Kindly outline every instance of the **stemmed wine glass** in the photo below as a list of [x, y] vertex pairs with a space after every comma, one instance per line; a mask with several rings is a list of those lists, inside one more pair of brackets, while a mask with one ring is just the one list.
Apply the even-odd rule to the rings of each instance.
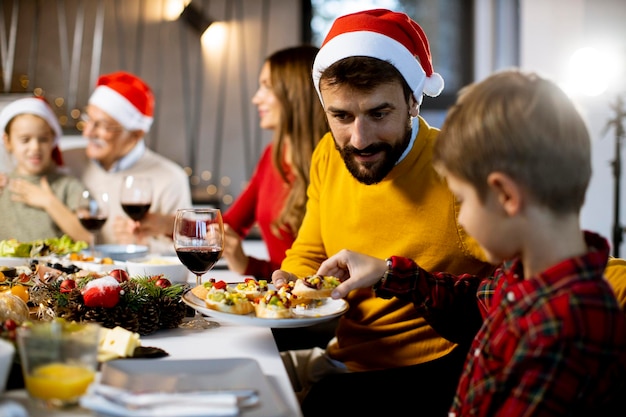
[[[224, 227], [220, 209], [202, 208], [193, 208], [191, 209], [180, 209], [176, 212], [173, 237], [175, 250], [179, 259], [196, 277], [196, 286], [202, 285], [201, 277], [210, 270], [221, 257], [224, 247]], [[200, 329], [215, 327], [217, 323], [205, 321], [201, 314], [196, 310], [194, 318], [182, 324], [180, 327]]]
[[149, 177], [131, 176], [126, 176], [123, 182], [120, 197], [121, 206], [128, 216], [135, 221], [140, 221], [150, 209], [152, 200], [152, 182]]
[[76, 213], [81, 223], [87, 230], [91, 232], [90, 242], [91, 256], [95, 258], [95, 234], [100, 231], [108, 219], [109, 213], [108, 193], [94, 193], [88, 190], [84, 190], [77, 206]]

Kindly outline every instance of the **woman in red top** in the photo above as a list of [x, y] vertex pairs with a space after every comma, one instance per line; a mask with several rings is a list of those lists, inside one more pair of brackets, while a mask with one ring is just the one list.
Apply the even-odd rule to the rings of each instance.
[[[225, 225], [226, 243], [223, 255], [230, 269], [241, 274], [254, 276], [259, 279], [270, 279], [272, 272], [279, 268], [287, 250], [291, 247], [304, 216], [311, 155], [315, 146], [328, 129], [323, 109], [316, 94], [311, 77], [311, 70], [318, 48], [313, 46], [297, 46], [276, 51], [266, 59], [259, 76], [259, 88], [251, 100], [258, 108], [261, 128], [275, 131], [271, 142], [265, 149], [247, 187], [223, 216]], [[269, 253], [269, 261], [258, 259], [244, 254], [241, 241], [256, 223]]]
[[[303, 218], [307, 199], [306, 192], [309, 181], [309, 168], [313, 149], [328, 130], [326, 119], [311, 77], [313, 62], [318, 51], [318, 47], [305, 45], [278, 50], [266, 59], [259, 76], [259, 88], [251, 100], [258, 108], [261, 128], [275, 131], [271, 142], [265, 149], [246, 188], [223, 216], [225, 225], [226, 243], [223, 255], [230, 269], [243, 275], [251, 275], [259, 279], [270, 279], [273, 271], [280, 268], [286, 250], [291, 247]], [[140, 235], [172, 235], [174, 216], [149, 213], [139, 222], [133, 222], [131, 232]], [[270, 257], [269, 261], [246, 256], [242, 247], [242, 241], [254, 225], [258, 226]]]

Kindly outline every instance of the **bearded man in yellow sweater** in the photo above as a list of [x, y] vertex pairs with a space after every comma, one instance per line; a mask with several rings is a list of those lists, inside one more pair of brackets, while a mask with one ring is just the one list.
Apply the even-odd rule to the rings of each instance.
[[[383, 258], [398, 254], [413, 259], [427, 270], [461, 273], [486, 274], [492, 270], [474, 241], [469, 238], [456, 221], [458, 208], [450, 191], [431, 166], [432, 147], [439, 132], [418, 115], [423, 94], [435, 97], [444, 89], [442, 77], [433, 71], [428, 41], [420, 26], [405, 14], [378, 9], [342, 16], [335, 21], [315, 60], [313, 78], [332, 130], [319, 143], [313, 155], [306, 213], [297, 237], [281, 266], [272, 276], [275, 286], [281, 286], [285, 281], [314, 274], [322, 261], [344, 248]], [[319, 401], [304, 399], [310, 388], [329, 374], [341, 377], [342, 396], [349, 392], [364, 394], [368, 386], [375, 385], [376, 400], [364, 402], [362, 410], [351, 401], [351, 413], [385, 411], [385, 415], [398, 415], [406, 407], [396, 399], [418, 392], [429, 400], [424, 403], [424, 416], [446, 413], [454, 394], [466, 350], [440, 337], [416, 312], [412, 304], [395, 299], [377, 299], [371, 290], [357, 290], [348, 295], [349, 310], [339, 321], [335, 337], [326, 348], [281, 352], [305, 415], [319, 415]], [[404, 392], [400, 386], [400, 379], [412, 381]]]

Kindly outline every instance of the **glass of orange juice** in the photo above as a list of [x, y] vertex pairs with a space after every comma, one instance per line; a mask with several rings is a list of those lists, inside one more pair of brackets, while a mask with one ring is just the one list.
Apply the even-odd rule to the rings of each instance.
[[30, 397], [39, 401], [47, 407], [64, 407], [76, 405], [89, 386], [94, 380], [97, 368], [97, 359], [100, 325], [95, 323], [85, 323], [67, 322], [61, 319], [57, 319], [46, 322], [36, 322], [29, 326], [17, 328], [17, 342], [26, 389]]

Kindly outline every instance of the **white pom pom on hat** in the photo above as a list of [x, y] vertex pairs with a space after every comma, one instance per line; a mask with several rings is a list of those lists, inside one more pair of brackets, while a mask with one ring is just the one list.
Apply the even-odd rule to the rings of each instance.
[[153, 121], [154, 105], [154, 97], [151, 89], [142, 79], [128, 72], [121, 71], [100, 76], [94, 91], [89, 99], [89, 103], [99, 108], [108, 114], [127, 130], [141, 130], [148, 133]]
[[432, 60], [428, 40], [422, 28], [406, 14], [383, 9], [373, 9], [349, 14], [336, 19], [317, 54], [313, 67], [313, 80], [321, 100], [319, 83], [322, 72], [337, 61], [351, 56], [365, 56], [380, 59], [391, 63], [402, 75], [412, 90], [416, 100], [421, 103], [423, 94], [433, 97], [439, 96], [444, 87], [444, 81], [440, 74], [433, 71]]

